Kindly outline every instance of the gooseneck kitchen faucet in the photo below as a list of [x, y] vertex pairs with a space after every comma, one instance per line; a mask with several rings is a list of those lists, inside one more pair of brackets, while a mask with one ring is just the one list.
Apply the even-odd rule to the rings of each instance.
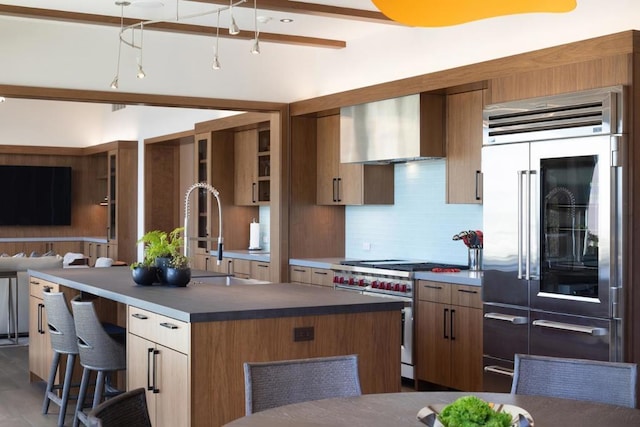
[[217, 265], [221, 264], [223, 253], [222, 219], [222, 213], [221, 204], [219, 196], [219, 191], [209, 184], [205, 182], [199, 182], [191, 185], [187, 190], [185, 196], [184, 226], [184, 234], [185, 238], [184, 251], [184, 256], [188, 259], [188, 249], [189, 245], [188, 240], [188, 225], [190, 213], [189, 202], [189, 197], [192, 191], [197, 188], [205, 189], [215, 197], [218, 206], [219, 226], [217, 257]]

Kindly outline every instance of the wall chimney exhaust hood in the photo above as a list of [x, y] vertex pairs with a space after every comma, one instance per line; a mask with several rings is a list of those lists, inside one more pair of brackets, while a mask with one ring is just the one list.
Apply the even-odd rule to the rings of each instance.
[[423, 93], [340, 108], [340, 163], [393, 163], [445, 157], [444, 127], [445, 95]]

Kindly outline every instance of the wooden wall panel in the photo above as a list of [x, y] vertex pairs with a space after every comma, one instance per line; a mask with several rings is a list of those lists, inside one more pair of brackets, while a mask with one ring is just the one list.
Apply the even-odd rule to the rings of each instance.
[[171, 231], [179, 225], [179, 214], [182, 203], [183, 195], [179, 193], [179, 146], [163, 143], [145, 145], [145, 224], [144, 231], [157, 230]]
[[557, 66], [542, 70], [532, 70], [489, 80], [488, 100], [487, 104], [504, 102], [514, 100], [565, 93], [616, 85], [627, 85], [632, 83], [631, 64], [631, 56], [626, 54], [616, 56], [601, 58], [584, 62]]
[[[348, 314], [200, 323], [192, 323], [192, 352], [191, 357], [192, 385], [191, 389], [192, 407], [192, 426], [219, 426], [245, 415], [243, 362], [268, 361], [350, 354], [357, 354], [362, 393], [399, 392], [401, 387], [400, 374], [400, 311], [386, 312]], [[293, 328], [314, 326], [314, 341], [293, 342]]]
[[291, 118], [291, 164], [290, 223], [289, 227], [290, 235], [290, 258], [344, 257], [345, 224], [345, 208], [341, 206], [324, 206], [316, 205], [316, 176], [317, 172], [316, 147], [316, 118], [301, 116]]

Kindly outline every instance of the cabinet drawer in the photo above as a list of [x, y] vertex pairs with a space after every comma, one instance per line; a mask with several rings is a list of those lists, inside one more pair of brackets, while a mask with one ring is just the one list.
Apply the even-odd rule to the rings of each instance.
[[46, 286], [49, 291], [55, 292], [59, 292], [59, 284], [38, 278], [30, 277], [29, 280], [30, 295], [40, 299], [44, 299], [43, 298], [42, 294]]
[[481, 291], [481, 287], [477, 286], [457, 285], [451, 285], [451, 304], [453, 305], [464, 306], [473, 308], [482, 309]]
[[190, 327], [189, 323], [184, 322], [132, 306], [128, 306], [128, 332], [142, 337], [154, 342], [181, 352], [188, 354], [190, 345]]
[[420, 280], [417, 282], [418, 290], [418, 299], [422, 301], [428, 301], [446, 304], [450, 304], [451, 300], [451, 291], [452, 285], [448, 283]]
[[232, 273], [239, 277], [243, 275], [250, 276], [251, 272], [251, 261], [242, 259], [233, 259], [233, 264]]
[[311, 284], [311, 269], [307, 267], [294, 266], [290, 266], [290, 281], [298, 283]]
[[311, 273], [311, 283], [315, 285], [330, 287], [333, 287], [333, 270], [324, 269], [312, 268]]

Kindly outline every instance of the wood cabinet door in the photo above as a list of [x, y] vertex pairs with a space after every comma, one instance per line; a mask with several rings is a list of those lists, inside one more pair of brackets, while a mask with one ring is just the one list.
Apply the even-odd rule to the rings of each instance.
[[416, 369], [417, 379], [443, 385], [449, 384], [450, 378], [450, 326], [449, 322], [450, 316], [450, 306], [443, 304], [424, 301], [418, 301], [418, 306], [416, 330], [416, 347], [417, 353]]
[[153, 354], [151, 354], [155, 349], [155, 344], [134, 334], [129, 333], [127, 337], [127, 389], [130, 390], [140, 387], [146, 388], [146, 398], [152, 425], [156, 426], [156, 402], [155, 395], [152, 390], [148, 390], [148, 387], [152, 385], [151, 371]]
[[29, 299], [29, 370], [31, 373], [32, 381], [34, 375], [43, 380], [47, 381], [51, 359], [46, 356], [51, 353], [50, 340], [48, 332], [42, 333], [43, 330], [46, 331], [46, 315], [42, 299], [31, 296]]
[[251, 270], [250, 277], [253, 279], [267, 281], [271, 281], [270, 272], [270, 263], [255, 261], [251, 261]]
[[157, 385], [158, 393], [155, 394], [156, 402], [155, 409], [156, 421], [153, 427], [185, 427], [190, 425], [190, 416], [191, 406], [189, 403], [189, 378], [188, 359], [187, 355], [171, 349], [158, 345], [157, 348], [158, 353], [155, 360], [157, 364]]
[[234, 152], [235, 160], [235, 176], [234, 189], [235, 204], [241, 206], [256, 205], [258, 201], [257, 190], [257, 129], [240, 131], [235, 134]]
[[326, 269], [312, 268], [311, 273], [311, 284], [315, 285], [333, 288], [334, 287], [333, 280], [334, 275], [332, 270]]
[[451, 377], [449, 386], [462, 391], [482, 391], [483, 368], [482, 357], [482, 322], [483, 318], [481, 309], [457, 306], [452, 306], [453, 336], [451, 342]]
[[447, 168], [447, 203], [472, 204], [482, 204], [481, 159], [481, 153], [483, 138], [483, 126], [482, 122], [483, 106], [483, 90], [474, 91], [448, 95], [447, 100], [447, 152], [446, 156]]
[[364, 205], [363, 170], [365, 166], [358, 164], [348, 164], [338, 163], [339, 168], [338, 181], [338, 200], [340, 205]]
[[339, 157], [340, 120], [339, 115], [324, 116], [317, 119], [317, 184], [316, 188], [317, 204], [322, 205], [332, 205], [339, 204], [337, 201], [337, 185]]

